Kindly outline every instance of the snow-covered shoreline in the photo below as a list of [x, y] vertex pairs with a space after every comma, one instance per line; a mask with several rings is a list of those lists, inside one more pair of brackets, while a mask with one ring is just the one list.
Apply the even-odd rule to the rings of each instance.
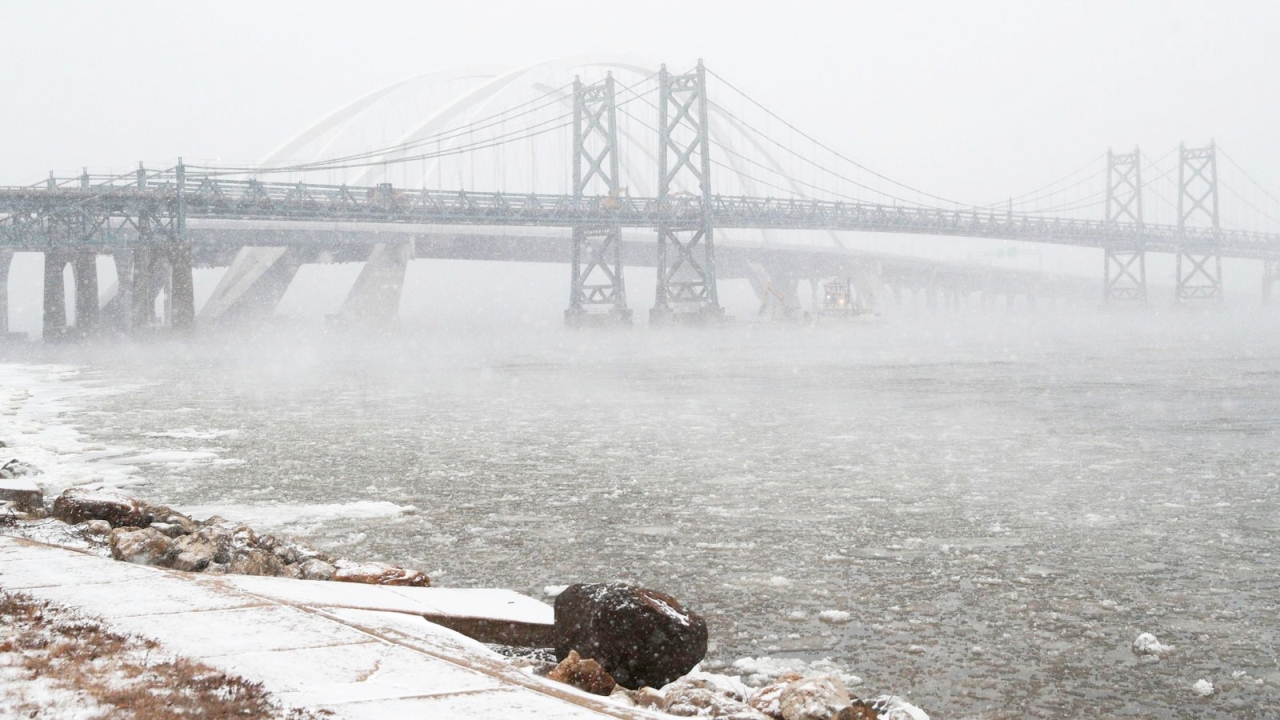
[[109, 446], [89, 440], [66, 415], [84, 409], [82, 403], [89, 399], [129, 391], [128, 387], [104, 387], [87, 382], [79, 368], [66, 365], [0, 363], [0, 441], [5, 442], [4, 455], [40, 468], [41, 473], [37, 481], [48, 493], [74, 486], [126, 488], [146, 483], [136, 464], [120, 461], [134, 452], [134, 448]]
[[[202, 444], [238, 434], [240, 430], [184, 427], [143, 434], [138, 440], [153, 439], [187, 441], [194, 447], [179, 449], [161, 446], [105, 444], [84, 436], [74, 416], [95, 411], [88, 409], [96, 399], [128, 392], [136, 386], [105, 386], [89, 378], [83, 369], [73, 365], [0, 363], [0, 443], [0, 455], [40, 468], [40, 476], [33, 478], [51, 497], [70, 487], [128, 490], [152, 484], [153, 467], [175, 472], [194, 465], [240, 465], [243, 460], [223, 456], [226, 449]], [[220, 515], [235, 521], [267, 529], [280, 529], [300, 523], [314, 523], [335, 518], [373, 519], [398, 516], [417, 508], [385, 501], [370, 500], [347, 503], [314, 503], [212, 504], [183, 507], [184, 511], [196, 516]]]
[[[179, 465], [187, 463], [234, 463], [238, 460], [221, 458], [217, 448], [188, 451], [104, 444], [87, 439], [75, 422], [75, 413], [92, 412], [85, 407], [93, 398], [128, 391], [128, 387], [105, 388], [85, 379], [81, 370], [73, 366], [0, 364], [0, 453], [39, 469], [31, 479], [39, 484], [48, 499], [68, 488], [119, 490], [146, 485], [150, 480], [142, 465]], [[282, 527], [302, 517], [314, 523], [338, 516], [374, 518], [411, 512], [415, 509], [388, 502], [366, 501], [342, 504], [288, 505], [209, 505], [183, 509], [195, 515], [226, 515], [240, 523]], [[750, 677], [753, 685], [788, 684], [817, 672], [856, 686], [862, 680], [825, 662], [810, 663], [759, 658], [741, 658], [732, 669]], [[147, 434], [142, 437], [203, 441], [234, 434], [237, 430], [180, 429]], [[909, 719], [928, 718], [923, 712], [895, 697], [882, 697], [884, 717]], [[65, 532], [19, 533], [42, 542], [80, 547], [83, 541], [67, 542], [75, 534], [73, 526], [65, 526]], [[693, 673], [691, 682], [730, 680], [727, 676]], [[738, 678], [732, 678], [735, 687], [742, 686], [743, 702], [749, 694]]]

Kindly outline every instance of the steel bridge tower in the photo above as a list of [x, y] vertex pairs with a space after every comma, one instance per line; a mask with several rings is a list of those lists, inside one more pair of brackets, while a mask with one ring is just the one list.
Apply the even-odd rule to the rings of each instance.
[[[693, 73], [672, 76], [663, 65], [659, 73], [659, 186], [657, 199], [659, 206], [673, 210], [678, 220], [665, 220], [658, 225], [658, 259], [655, 304], [650, 313], [650, 324], [660, 324], [676, 320], [704, 321], [722, 318], [723, 311], [718, 302], [714, 253], [710, 148], [706, 72], [701, 59]], [[671, 191], [676, 180], [684, 178], [696, 181], [701, 198]]]
[[[632, 312], [627, 306], [622, 261], [621, 225], [616, 221], [601, 225], [573, 227], [572, 266], [569, 308], [565, 312], [565, 323], [573, 327], [588, 324], [630, 324]], [[586, 86], [576, 77], [574, 85], [574, 132], [573, 193], [575, 201], [581, 206], [590, 187], [596, 195], [607, 195], [604, 204], [616, 207], [619, 202], [620, 180], [614, 80], [611, 71], [604, 81]], [[591, 307], [606, 307], [608, 312], [590, 312]]]
[[1108, 306], [1119, 303], [1146, 303], [1148, 299], [1145, 266], [1145, 246], [1142, 198], [1141, 153], [1136, 146], [1131, 154], [1115, 154], [1108, 149], [1108, 158], [1105, 219], [1109, 235], [1113, 238], [1119, 237], [1122, 225], [1131, 223], [1134, 230], [1132, 236], [1113, 240], [1105, 247], [1104, 270], [1104, 304]]
[[[1177, 284], [1175, 300], [1178, 304], [1201, 300], [1220, 302], [1223, 298], [1223, 290], [1218, 232], [1220, 228], [1218, 182], [1215, 143], [1211, 141], [1207, 147], [1190, 149], [1180, 145], [1178, 213], [1179, 249], [1177, 257]], [[1214, 231], [1214, 240], [1194, 246], [1186, 239], [1186, 227], [1197, 222], [1207, 222]]]

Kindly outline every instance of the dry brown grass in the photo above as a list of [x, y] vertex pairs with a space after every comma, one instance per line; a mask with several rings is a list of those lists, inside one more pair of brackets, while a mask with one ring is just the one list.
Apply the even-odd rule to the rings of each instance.
[[[143, 718], [149, 720], [235, 718], [281, 718], [307, 720], [329, 714], [280, 709], [261, 685], [218, 671], [191, 659], [168, 657], [153, 641], [114, 633], [97, 621], [81, 617], [65, 609], [0, 589], [0, 653], [15, 653], [16, 663], [34, 678], [44, 678], [59, 687], [86, 695], [106, 710], [103, 717], [112, 719]], [[42, 717], [41, 707], [22, 707], [32, 717]]]

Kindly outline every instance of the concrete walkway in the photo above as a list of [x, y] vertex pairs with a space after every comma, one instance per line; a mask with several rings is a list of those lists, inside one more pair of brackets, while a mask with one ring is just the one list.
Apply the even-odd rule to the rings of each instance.
[[551, 607], [511, 591], [389, 587], [244, 576], [209, 576], [128, 564], [80, 551], [0, 535], [0, 587], [66, 606], [99, 618], [116, 631], [152, 639], [170, 651], [262, 684], [288, 706], [330, 710], [339, 718], [431, 718], [440, 720], [514, 717], [555, 720], [613, 717], [634, 720], [669, 717], [616, 704], [516, 669], [479, 642], [425, 618], [466, 623], [479, 620], [522, 627], [549, 625]]

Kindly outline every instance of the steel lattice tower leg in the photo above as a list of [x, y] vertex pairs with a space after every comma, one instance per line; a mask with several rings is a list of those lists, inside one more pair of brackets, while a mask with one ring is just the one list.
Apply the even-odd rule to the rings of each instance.
[[[659, 324], [676, 319], [707, 320], [724, 316], [718, 301], [714, 252], [707, 86], [705, 68], [700, 60], [694, 72], [672, 76], [663, 65], [659, 74], [659, 181], [658, 202], [661, 210], [689, 220], [685, 223], [666, 220], [658, 225], [658, 260], [655, 304], [650, 313], [650, 324]], [[696, 183], [701, 195], [673, 189], [680, 181]]]
[[[1108, 150], [1106, 213], [1109, 240], [1104, 249], [1104, 305], [1110, 306], [1119, 303], [1147, 303], [1147, 288], [1145, 268], [1145, 251], [1142, 200], [1141, 155], [1136, 146], [1131, 154], [1115, 154]], [[1132, 235], [1126, 230], [1134, 227]]]
[[[1175, 301], [1180, 304], [1204, 300], [1219, 302], [1223, 299], [1221, 268], [1221, 257], [1216, 237], [1219, 226], [1219, 211], [1216, 154], [1215, 145], [1212, 141], [1208, 147], [1194, 149], [1180, 148], [1178, 215], [1180, 246], [1177, 258], [1177, 283]], [[1206, 221], [1213, 229], [1215, 238], [1207, 244], [1193, 246], [1187, 241], [1185, 231], [1188, 225]]]
[[[569, 307], [565, 312], [566, 325], [575, 326], [590, 324], [630, 324], [632, 311], [627, 307], [622, 260], [621, 225], [615, 222], [602, 226], [575, 226], [573, 230], [572, 269]], [[574, 135], [573, 194], [580, 206], [589, 188], [607, 195], [604, 204], [616, 208], [620, 201], [620, 181], [614, 80], [611, 73], [602, 82], [587, 86], [575, 77], [574, 92]], [[592, 306], [608, 308], [604, 313], [589, 311]]]

